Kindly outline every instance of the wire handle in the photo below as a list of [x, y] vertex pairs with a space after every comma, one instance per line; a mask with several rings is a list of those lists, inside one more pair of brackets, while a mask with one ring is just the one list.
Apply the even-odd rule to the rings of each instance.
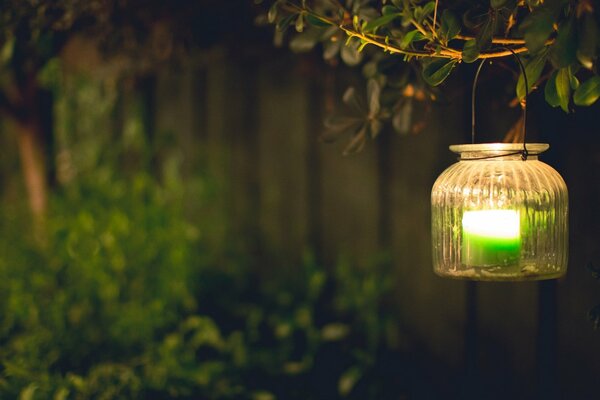
[[[502, 156], [517, 154], [521, 154], [523, 161], [527, 160], [528, 152], [526, 145], [526, 133], [527, 111], [527, 104], [529, 88], [526, 70], [519, 56], [510, 47], [500, 46], [509, 51], [514, 56], [517, 61], [523, 75], [525, 86], [525, 92], [524, 101], [522, 106], [523, 114], [522, 118], [523, 120], [522, 128], [523, 146], [523, 150], [517, 153], [506, 154]], [[473, 145], [475, 142], [476, 120], [475, 106], [476, 89], [479, 76], [482, 68], [486, 60], [485, 59], [481, 61], [478, 67], [474, 78], [472, 90], [471, 105], [471, 139]], [[493, 158], [494, 156], [490, 157], [484, 157], [487, 158]]]

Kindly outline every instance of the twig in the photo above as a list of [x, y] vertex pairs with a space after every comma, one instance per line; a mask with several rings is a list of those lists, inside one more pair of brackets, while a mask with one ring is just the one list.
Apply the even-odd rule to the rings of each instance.
[[434, 39], [435, 38], [437, 38], [436, 30], [435, 30], [437, 18], [438, 2], [438, 0], [435, 1], [434, 13], [432, 31]]

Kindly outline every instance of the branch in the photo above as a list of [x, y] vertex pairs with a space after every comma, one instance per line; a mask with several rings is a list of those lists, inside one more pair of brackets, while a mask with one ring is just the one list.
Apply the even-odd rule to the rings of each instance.
[[[336, 26], [341, 30], [349, 37], [355, 37], [366, 43], [373, 45], [393, 54], [400, 54], [413, 57], [424, 57], [445, 58], [462, 60], [462, 50], [449, 47], [437, 42], [431, 42], [423, 49], [405, 49], [389, 44], [388, 37], [361, 32], [353, 27], [319, 14], [306, 7], [302, 7], [288, 1], [286, 5], [296, 12], [309, 14], [313, 17], [329, 25]], [[520, 47], [513, 49], [514, 53], [518, 54], [527, 52], [529, 50], [524, 46], [525, 40], [521, 39], [493, 38], [491, 43], [507, 45], [522, 45]], [[487, 59], [507, 57], [514, 55], [511, 51], [503, 49], [499, 51], [491, 51], [483, 52], [478, 55], [477, 59]], [[426, 36], [427, 32], [422, 25], [411, 19], [411, 22], [415, 28]], [[459, 35], [455, 39], [464, 40], [474, 39], [472, 37]], [[546, 44], [551, 44], [555, 40], [549, 39]], [[437, 49], [431, 47], [438, 47]]]
[[[494, 37], [493, 39], [492, 37], [492, 43], [496, 44], [511, 45], [524, 45], [526, 40], [522, 39], [500, 38], [498, 38]], [[472, 36], [470, 36], [462, 35], [458, 35], [453, 39], [456, 39], [466, 41], [471, 40], [476, 38]]]
[[[341, 26], [338, 27], [351, 37], [357, 37], [363, 41], [381, 48], [391, 53], [395, 53], [418, 57], [425, 57], [448, 58], [462, 60], [462, 52], [459, 50], [446, 47], [442, 47], [440, 51], [432, 50], [408, 50], [400, 48], [378, 40], [368, 35], [347, 27]], [[495, 51], [483, 52], [479, 54], [478, 59], [489, 59], [510, 56], [513, 54], [508, 50], [502, 50], [500, 51]], [[512, 50], [518, 54], [529, 51], [526, 47], [520, 47]]]

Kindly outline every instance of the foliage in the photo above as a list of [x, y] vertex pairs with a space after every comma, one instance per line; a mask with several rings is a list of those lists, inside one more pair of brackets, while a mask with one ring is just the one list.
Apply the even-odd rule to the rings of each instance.
[[72, 56], [70, 62], [90, 68], [97, 68], [108, 59], [117, 60], [111, 67], [121, 73], [126, 72], [143, 73], [165, 62], [180, 59], [189, 49], [209, 46], [230, 36], [229, 28], [218, 22], [227, 16], [227, 21], [233, 25], [242, 23], [250, 12], [232, 13], [236, 9], [245, 10], [251, 7], [242, 0], [223, 2], [214, 0], [202, 1], [172, 0], [168, 2], [139, 0], [70, 0], [38, 1], [0, 0], [0, 112], [19, 120], [30, 120], [35, 112], [37, 89], [44, 83], [41, 75], [49, 62], [59, 55], [69, 59], [69, 54], [64, 54], [67, 47], [79, 39], [84, 42]]
[[117, 179], [109, 184], [86, 183], [71, 193], [53, 199], [49, 241], [43, 251], [24, 241], [19, 219], [3, 215], [0, 267], [1, 312], [0, 397], [29, 399], [44, 398], [68, 399], [107, 398], [309, 398], [327, 390], [334, 397], [364, 398], [365, 390], [383, 393], [396, 385], [393, 380], [377, 386], [368, 373], [379, 365], [382, 348], [393, 354], [388, 336], [392, 315], [381, 312], [383, 296], [389, 287], [385, 271], [374, 264], [366, 271], [341, 263], [334, 275], [307, 258], [301, 269], [261, 280], [253, 274], [243, 256], [213, 255], [202, 239], [206, 232], [188, 223], [176, 202], [150, 177], [139, 173], [131, 182]]
[[[519, 54], [526, 67], [528, 89], [520, 73], [516, 83], [516, 97], [522, 101], [526, 93], [543, 87], [546, 103], [569, 112], [573, 106], [588, 106], [596, 102], [600, 95], [600, 88], [597, 61], [600, 33], [599, 29], [600, 17], [597, 4], [589, 0], [568, 1], [560, 0], [537, 1], [493, 0], [488, 1], [466, 0], [446, 2], [415, 0], [372, 1], [368, 0], [276, 0], [271, 2], [267, 18], [277, 27], [276, 36], [281, 37], [294, 26], [297, 33], [290, 38], [290, 47], [296, 51], [307, 51], [321, 43], [324, 59], [332, 61], [337, 57], [350, 66], [363, 65], [363, 73], [368, 80], [377, 82], [380, 99], [380, 113], [368, 115], [371, 126], [379, 127], [383, 122], [392, 120], [406, 104], [416, 98], [434, 100], [439, 96], [434, 88], [444, 82], [460, 63], [471, 63], [475, 61], [513, 57], [513, 52]], [[336, 124], [329, 124], [333, 133], [350, 132], [354, 135], [347, 151], [360, 150], [367, 130], [364, 124], [344, 125], [347, 121], [341, 121]], [[403, 124], [392, 123], [398, 133], [404, 133]], [[415, 65], [420, 65], [421, 73], [414, 73]], [[371, 128], [371, 137], [376, 136], [378, 129]], [[369, 92], [371, 103], [373, 90]]]
[[[160, 133], [161, 143], [153, 143], [144, 131], [135, 96], [130, 96], [130, 110], [120, 128], [110, 136], [97, 133], [108, 128], [116, 103], [125, 102], [113, 84], [71, 77], [57, 82], [55, 110], [59, 184], [52, 197], [46, 223], [46, 239], [42, 246], [31, 237], [25, 205], [8, 199], [0, 209], [0, 344], [0, 397], [27, 399], [110, 399], [195, 398], [220, 399], [395, 398], [410, 386], [410, 381], [394, 374], [411, 375], [405, 352], [399, 350], [401, 336], [387, 300], [391, 282], [388, 259], [382, 258], [360, 267], [342, 260], [335, 268], [324, 268], [308, 254], [300, 264], [273, 263], [267, 276], [258, 273], [255, 263], [240, 247], [223, 213], [215, 212], [223, 202], [216, 183], [197, 165], [195, 175], [184, 180], [179, 173], [179, 154], [166, 133]], [[192, 191], [194, 201], [193, 220], [185, 201]], [[153, 164], [147, 161], [159, 156], [161, 161]], [[387, 369], [393, 365], [393, 377]]]

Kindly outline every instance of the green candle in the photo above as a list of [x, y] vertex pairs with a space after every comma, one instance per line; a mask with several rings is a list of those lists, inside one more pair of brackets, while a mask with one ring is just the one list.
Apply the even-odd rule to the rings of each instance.
[[466, 265], [483, 267], [488, 266], [510, 265], [518, 261], [521, 249], [520, 218], [519, 211], [511, 210], [477, 210], [477, 211], [464, 211], [462, 222], [462, 246], [461, 251], [462, 263]]

